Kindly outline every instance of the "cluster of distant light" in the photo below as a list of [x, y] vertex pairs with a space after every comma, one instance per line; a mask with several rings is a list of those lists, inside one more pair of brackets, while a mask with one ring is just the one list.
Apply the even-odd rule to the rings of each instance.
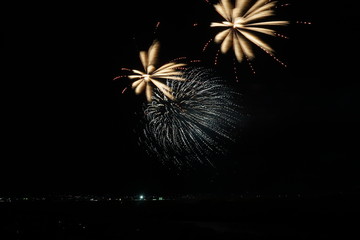
[[189, 68], [184, 71], [182, 77], [187, 81], [174, 81], [168, 80], [168, 84], [173, 91], [174, 100], [169, 99], [158, 90], [154, 90], [154, 95], [151, 103], [146, 104], [144, 111], [144, 128], [140, 135], [140, 144], [146, 148], [149, 154], [163, 160], [164, 163], [175, 163], [176, 166], [183, 167], [186, 165], [190, 165], [196, 161], [203, 164], [212, 164], [210, 159], [215, 156], [219, 156], [225, 153], [228, 145], [234, 141], [236, 132], [243, 117], [241, 113], [241, 108], [237, 102], [239, 94], [226, 84], [226, 81], [219, 76], [214, 71], [203, 68]]
[[27, 202], [36, 202], [40, 201], [53, 202], [119, 202], [142, 201], [155, 201], [170, 200], [174, 200], [174, 198], [169, 196], [145, 195], [142, 194], [138, 195], [125, 195], [117, 196], [95, 195], [74, 195], [70, 194], [68, 195], [44, 196], [32, 196], [0, 197], [0, 203], [4, 203]]
[[271, 199], [291, 199], [302, 198], [302, 199], [318, 197], [352, 195], [352, 192], [344, 192], [340, 191], [321, 194], [314, 194], [299, 192], [286, 193], [282, 192], [265, 193], [259, 192], [248, 192], [246, 191], [242, 193], [228, 195], [228, 194], [188, 194], [159, 195], [147, 194], [148, 195], [143, 194], [111, 196], [101, 195], [70, 195], [42, 196], [32, 197], [28, 196], [6, 197], [0, 196], [0, 203], [34, 202], [44, 201], [49, 202], [120, 202], [118, 203], [137, 202], [171, 201], [196, 200], [216, 199], [220, 200], [224, 198], [227, 202], [230, 199], [234, 200], [251, 199], [260, 199], [264, 200]]

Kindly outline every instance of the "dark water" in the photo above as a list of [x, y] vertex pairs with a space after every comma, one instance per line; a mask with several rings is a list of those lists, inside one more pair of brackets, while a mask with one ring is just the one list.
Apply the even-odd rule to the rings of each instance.
[[202, 200], [156, 201], [108, 202], [47, 202], [42, 201], [34, 202], [0, 203], [0, 240], [15, 239], [103, 239], [236, 239], [350, 239], [359, 238], [360, 214], [358, 205], [360, 199], [359, 195], [336, 195], [311, 198], [288, 198], [229, 200], [216, 200], [212, 199]]

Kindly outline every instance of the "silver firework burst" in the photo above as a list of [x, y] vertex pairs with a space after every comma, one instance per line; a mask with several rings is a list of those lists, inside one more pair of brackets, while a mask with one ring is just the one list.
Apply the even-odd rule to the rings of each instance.
[[180, 77], [186, 81], [177, 81], [167, 80], [167, 85], [171, 88], [174, 99], [170, 99], [160, 92], [159, 90], [155, 89], [152, 101], [144, 106], [144, 121], [139, 143], [150, 155], [154, 156], [160, 160], [165, 164], [169, 163], [178, 167], [191, 166], [196, 163], [213, 165], [212, 160], [216, 157], [222, 156], [227, 153], [228, 148], [235, 140], [237, 131], [244, 117], [238, 102], [240, 94], [227, 84], [227, 82], [219, 76], [212, 70], [204, 68], [187, 68]]

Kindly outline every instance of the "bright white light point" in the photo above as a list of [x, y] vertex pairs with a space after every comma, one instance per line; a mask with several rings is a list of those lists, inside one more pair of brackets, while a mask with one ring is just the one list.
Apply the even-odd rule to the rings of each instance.
[[140, 200], [143, 200], [145, 198], [143, 197], [145, 196], [141, 195], [139, 196]]
[[150, 80], [150, 75], [146, 74], [144, 74], [143, 77], [146, 82], [149, 82]]

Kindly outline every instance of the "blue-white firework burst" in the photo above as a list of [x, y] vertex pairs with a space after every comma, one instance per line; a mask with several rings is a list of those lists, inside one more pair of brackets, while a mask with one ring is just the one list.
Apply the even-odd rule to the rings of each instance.
[[244, 118], [239, 102], [238, 102], [240, 95], [223, 79], [212, 70], [203, 68], [189, 68], [184, 71], [182, 77], [187, 81], [174, 81], [168, 80], [167, 85], [172, 89], [172, 93], [175, 98], [172, 100], [168, 98], [158, 90], [155, 89], [152, 101], [144, 106], [144, 125], [140, 134], [140, 143], [151, 156], [155, 156], [165, 164], [175, 165], [179, 167], [192, 166], [197, 163], [214, 165], [213, 160], [226, 154], [231, 144], [235, 141], [238, 130]]

